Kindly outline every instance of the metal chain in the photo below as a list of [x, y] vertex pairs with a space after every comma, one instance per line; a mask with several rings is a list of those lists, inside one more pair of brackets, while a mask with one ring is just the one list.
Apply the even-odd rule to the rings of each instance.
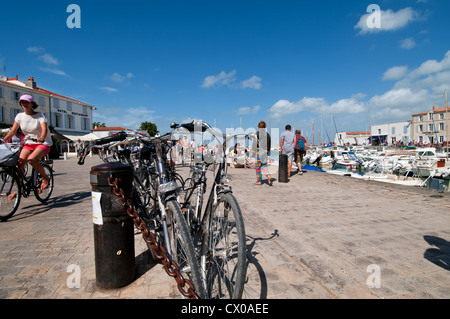
[[125, 198], [124, 192], [118, 185], [121, 179], [117, 178], [113, 178], [112, 173], [108, 179], [108, 183], [113, 189], [114, 194], [118, 196], [127, 213], [133, 220], [136, 228], [141, 231], [144, 239], [151, 247], [155, 258], [163, 263], [164, 269], [169, 276], [174, 278], [177, 283], [178, 289], [184, 297], [192, 299], [200, 299], [196, 292], [193, 284], [189, 279], [185, 279], [181, 273], [179, 267], [174, 260], [170, 259], [164, 247], [159, 245], [157, 241], [154, 233], [150, 232], [145, 222], [139, 215], [133, 204], [132, 200]]

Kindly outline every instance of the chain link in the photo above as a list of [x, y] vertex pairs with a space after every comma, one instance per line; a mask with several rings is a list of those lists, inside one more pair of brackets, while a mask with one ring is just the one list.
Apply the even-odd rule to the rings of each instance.
[[164, 247], [158, 244], [155, 234], [148, 229], [147, 225], [143, 219], [141, 219], [133, 204], [132, 200], [125, 198], [124, 191], [118, 185], [121, 179], [117, 178], [113, 178], [112, 173], [108, 179], [108, 183], [113, 189], [114, 194], [118, 196], [127, 213], [133, 220], [136, 228], [141, 231], [144, 239], [150, 246], [156, 259], [162, 262], [165, 270], [167, 274], [175, 279], [178, 289], [183, 296], [192, 299], [199, 299], [199, 297], [195, 291], [195, 288], [193, 284], [189, 279], [185, 279], [175, 261], [170, 259]]

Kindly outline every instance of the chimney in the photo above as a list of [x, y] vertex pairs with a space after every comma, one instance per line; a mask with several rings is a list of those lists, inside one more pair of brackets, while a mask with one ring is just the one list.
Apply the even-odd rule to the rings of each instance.
[[26, 86], [30, 88], [35, 89], [37, 88], [36, 83], [34, 80], [34, 77], [29, 77], [26, 83]]

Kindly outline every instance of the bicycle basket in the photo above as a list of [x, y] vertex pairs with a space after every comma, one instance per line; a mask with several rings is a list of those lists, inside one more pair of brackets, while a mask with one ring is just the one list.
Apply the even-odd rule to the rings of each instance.
[[1, 144], [0, 147], [0, 165], [3, 166], [13, 166], [17, 165], [20, 152], [19, 153], [19, 148], [11, 148], [5, 144]]

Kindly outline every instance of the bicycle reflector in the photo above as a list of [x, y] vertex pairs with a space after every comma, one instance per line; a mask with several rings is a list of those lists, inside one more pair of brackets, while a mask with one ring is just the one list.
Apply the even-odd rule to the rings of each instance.
[[177, 188], [177, 183], [174, 181], [169, 182], [164, 184], [161, 184], [158, 188], [159, 192], [163, 194], [167, 193], [168, 192], [175, 191]]

